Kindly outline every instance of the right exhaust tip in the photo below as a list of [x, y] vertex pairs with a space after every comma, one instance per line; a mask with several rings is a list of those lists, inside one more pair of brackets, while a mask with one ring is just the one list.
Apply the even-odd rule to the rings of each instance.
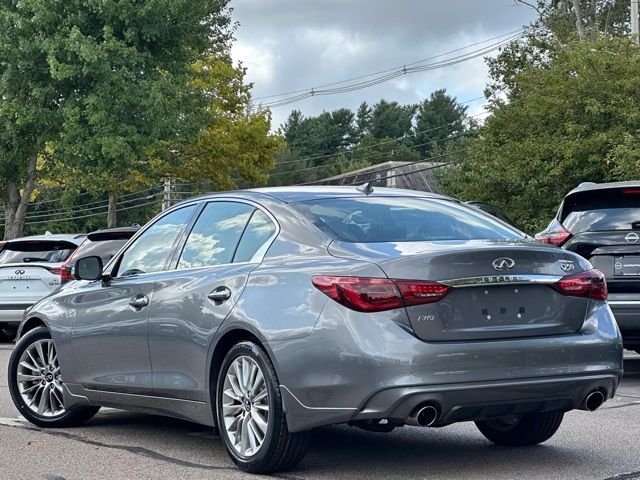
[[418, 426], [428, 427], [434, 424], [438, 418], [439, 414], [438, 410], [435, 406], [431, 405], [426, 405], [416, 409], [412, 415], [410, 415], [406, 422], [411, 425]]
[[583, 409], [590, 411], [594, 411], [598, 409], [605, 401], [605, 397], [603, 393], [599, 390], [595, 390], [587, 395], [583, 403]]

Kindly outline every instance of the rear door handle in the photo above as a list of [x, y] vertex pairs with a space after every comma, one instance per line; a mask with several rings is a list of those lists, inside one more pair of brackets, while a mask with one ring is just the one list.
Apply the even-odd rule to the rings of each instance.
[[213, 301], [217, 303], [221, 303], [227, 300], [231, 297], [231, 292], [229, 288], [222, 286], [224, 287], [219, 287], [214, 290], [207, 295], [208, 299]]
[[129, 301], [129, 305], [132, 307], [136, 309], [140, 309], [148, 305], [149, 301], [147, 296], [143, 294], [139, 294], [134, 297]]

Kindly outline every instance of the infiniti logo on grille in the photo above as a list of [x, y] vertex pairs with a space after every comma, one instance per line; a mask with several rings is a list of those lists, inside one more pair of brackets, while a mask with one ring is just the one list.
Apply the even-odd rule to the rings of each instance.
[[493, 266], [495, 270], [501, 271], [508, 270], [512, 269], [515, 265], [515, 261], [513, 259], [506, 257], [502, 257], [493, 261]]
[[632, 233], [628, 233], [625, 237], [625, 240], [629, 243], [636, 243], [640, 240], [640, 236], [636, 233], [634, 232], [630, 232]]

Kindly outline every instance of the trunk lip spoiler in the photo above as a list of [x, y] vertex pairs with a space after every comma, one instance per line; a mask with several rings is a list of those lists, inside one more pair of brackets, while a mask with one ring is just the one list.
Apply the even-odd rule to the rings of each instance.
[[514, 274], [512, 275], [491, 275], [471, 277], [451, 279], [438, 281], [440, 283], [455, 288], [474, 287], [478, 287], [494, 285], [511, 285], [540, 284], [549, 285], [557, 282], [564, 277], [560, 275], [538, 274]]

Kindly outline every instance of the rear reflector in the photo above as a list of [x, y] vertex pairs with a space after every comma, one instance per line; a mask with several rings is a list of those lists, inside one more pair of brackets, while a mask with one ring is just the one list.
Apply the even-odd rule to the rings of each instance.
[[386, 278], [372, 278], [337, 276], [313, 276], [312, 281], [313, 285], [334, 300], [344, 306], [353, 310], [365, 312], [374, 312], [395, 309], [410, 306], [436, 302], [440, 300], [449, 292], [450, 288], [437, 282], [404, 280], [393, 280]]
[[553, 285], [556, 290], [565, 295], [588, 298], [596, 300], [607, 301], [608, 292], [604, 274], [598, 270], [594, 269], [584, 272], [570, 275], [563, 278]]

